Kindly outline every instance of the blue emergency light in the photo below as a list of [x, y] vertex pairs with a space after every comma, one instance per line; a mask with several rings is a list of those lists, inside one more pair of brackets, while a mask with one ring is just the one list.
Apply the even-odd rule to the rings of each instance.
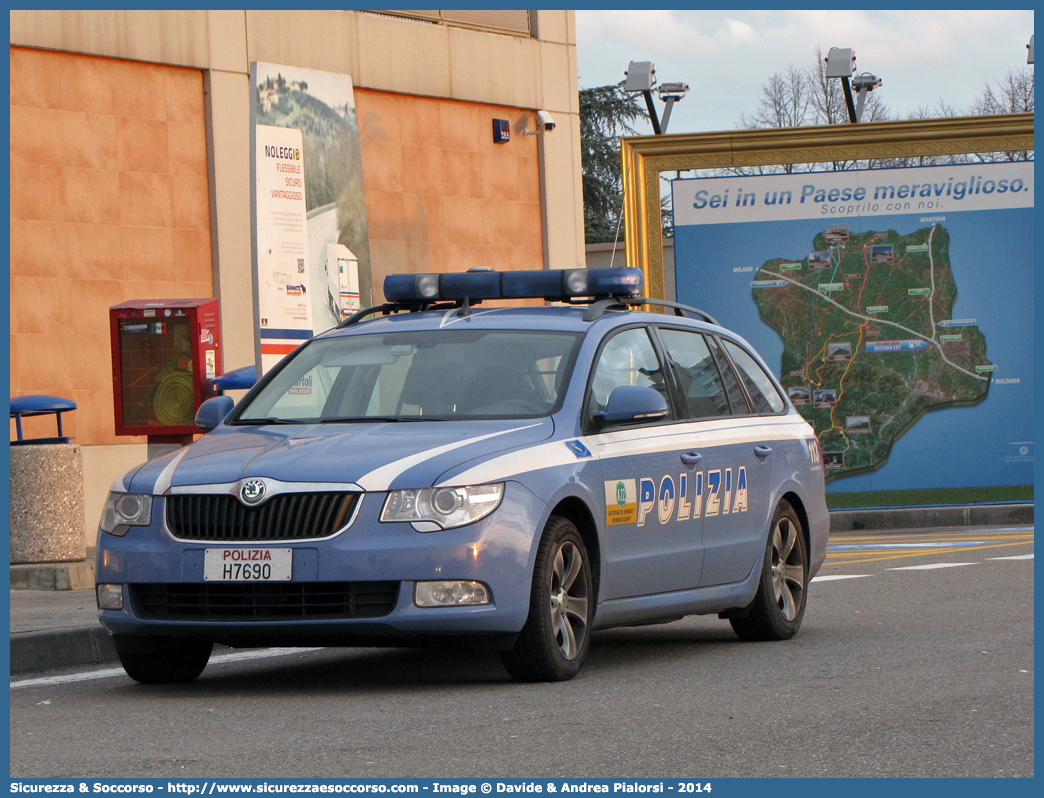
[[491, 270], [478, 270], [461, 273], [431, 274], [399, 274], [386, 276], [384, 283], [384, 294], [388, 302], [409, 304], [467, 300], [472, 304], [485, 300], [515, 298], [538, 298], [562, 301], [587, 297], [633, 297], [641, 295], [643, 284], [641, 271], [636, 268], [614, 268], [610, 269], [580, 269], [498, 272]]

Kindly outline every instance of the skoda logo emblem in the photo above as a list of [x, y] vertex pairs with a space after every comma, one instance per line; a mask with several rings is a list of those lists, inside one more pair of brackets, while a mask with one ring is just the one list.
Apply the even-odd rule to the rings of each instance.
[[244, 503], [252, 505], [261, 501], [265, 495], [266, 491], [265, 483], [259, 479], [252, 479], [245, 482], [240, 489], [240, 497]]

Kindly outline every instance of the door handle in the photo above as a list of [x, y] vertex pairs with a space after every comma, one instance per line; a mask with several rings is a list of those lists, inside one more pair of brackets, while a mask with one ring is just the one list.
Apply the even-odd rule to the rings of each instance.
[[758, 445], [753, 448], [753, 451], [756, 456], [763, 459], [768, 457], [772, 453], [772, 449], [770, 447], [762, 445]]
[[689, 453], [685, 453], [680, 456], [681, 462], [688, 467], [693, 467], [697, 465], [702, 461], [703, 457], [699, 452], [691, 452]]

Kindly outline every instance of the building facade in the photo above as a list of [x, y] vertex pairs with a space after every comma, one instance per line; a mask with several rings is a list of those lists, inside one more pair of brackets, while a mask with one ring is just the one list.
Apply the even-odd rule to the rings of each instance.
[[[462, 271], [475, 265], [506, 269], [569, 268], [585, 265], [574, 17], [572, 11], [141, 11], [11, 11], [11, 395], [54, 394], [76, 400], [79, 409], [64, 419], [67, 432], [83, 447], [87, 545], [93, 545], [97, 516], [112, 479], [148, 456], [144, 439], [115, 436], [107, 308], [130, 299], [219, 297], [225, 371], [254, 363], [250, 179], [250, 63], [260, 61], [351, 75], [354, 87], [371, 254], [373, 295], [379, 299], [384, 275], [391, 272]], [[493, 118], [510, 121], [510, 142], [493, 144]], [[555, 131], [531, 136], [540, 109], [556, 121]], [[27, 419], [26, 434], [50, 434], [47, 420]]]

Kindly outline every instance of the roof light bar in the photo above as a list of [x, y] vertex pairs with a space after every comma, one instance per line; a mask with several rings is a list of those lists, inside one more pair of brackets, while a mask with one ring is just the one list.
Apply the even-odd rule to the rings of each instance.
[[463, 273], [431, 274], [396, 274], [385, 277], [384, 291], [387, 301], [402, 303], [431, 303], [439, 301], [461, 301], [466, 298], [472, 303], [490, 299], [515, 298], [541, 298], [549, 300], [566, 300], [579, 297], [640, 296], [643, 285], [641, 270], [634, 268], [614, 268], [610, 269], [575, 269], [501, 272], [491, 271], [471, 271]]

